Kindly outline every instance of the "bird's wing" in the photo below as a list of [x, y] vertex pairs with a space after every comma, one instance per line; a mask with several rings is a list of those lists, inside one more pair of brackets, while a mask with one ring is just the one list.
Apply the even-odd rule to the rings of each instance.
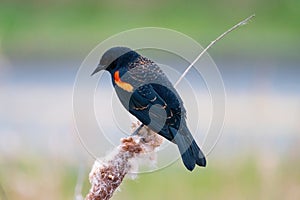
[[128, 72], [129, 76], [134, 83], [138, 86], [145, 84], [150, 84], [153, 88], [158, 94], [168, 105], [171, 109], [173, 111], [177, 114], [179, 114], [186, 117], [186, 111], [183, 105], [183, 102], [173, 85], [168, 78], [157, 64], [149, 59], [144, 57], [140, 57], [137, 61], [131, 64], [131, 68]]
[[136, 88], [143, 85], [148, 84], [152, 84], [154, 83], [164, 85], [167, 87], [173, 87], [171, 82], [168, 79], [159, 66], [151, 60], [144, 57], [140, 57], [134, 62], [129, 65], [127, 75], [130, 80], [129, 80], [135, 87]]
[[155, 85], [159, 85], [166, 88], [174, 89], [171, 82], [168, 79], [159, 66], [152, 61], [144, 57], [141, 57], [138, 59], [129, 66], [128, 71], [123, 77], [122, 75], [122, 80], [130, 83], [135, 88], [136, 100], [138, 102], [144, 103], [152, 105], [158, 104], [164, 107], [168, 104], [167, 100], [161, 96], [160, 92]]
[[168, 117], [172, 116], [171, 112], [172, 112], [170, 108], [167, 104], [153, 88], [150, 84], [147, 84], [142, 86], [135, 90], [130, 99], [129, 107], [129, 111], [139, 119], [143, 124], [147, 125], [153, 130], [157, 132], [158, 132], [163, 128]]
[[157, 130], [157, 127], [166, 122], [167, 125], [179, 124], [178, 121], [180, 121], [181, 116], [185, 116], [185, 111], [182, 105], [182, 101], [172, 84], [165, 75], [162, 71], [159, 66], [150, 60], [142, 57], [135, 62], [131, 64], [127, 73], [122, 76], [121, 79], [131, 84], [135, 89], [130, 99], [129, 107], [129, 111], [139, 119], [143, 123], [147, 125], [151, 122], [152, 129]]

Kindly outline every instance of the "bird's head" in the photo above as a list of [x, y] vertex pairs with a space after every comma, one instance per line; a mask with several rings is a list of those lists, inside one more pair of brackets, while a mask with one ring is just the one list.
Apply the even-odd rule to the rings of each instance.
[[[117, 61], [121, 56], [124, 57], [123, 55], [126, 54], [138, 54], [131, 49], [126, 47], [113, 47], [108, 50], [103, 54], [97, 67], [91, 75], [93, 75], [102, 70], [113, 71], [117, 66]], [[129, 57], [131, 57], [130, 55]]]

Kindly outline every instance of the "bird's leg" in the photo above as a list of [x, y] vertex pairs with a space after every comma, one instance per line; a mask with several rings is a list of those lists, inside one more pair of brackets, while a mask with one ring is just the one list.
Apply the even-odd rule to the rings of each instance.
[[137, 135], [142, 128], [143, 128], [144, 124], [142, 124], [130, 135], [132, 136]]

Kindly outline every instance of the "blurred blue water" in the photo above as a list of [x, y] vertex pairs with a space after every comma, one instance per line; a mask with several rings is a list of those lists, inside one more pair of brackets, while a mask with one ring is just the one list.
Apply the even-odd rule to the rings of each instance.
[[[73, 84], [81, 61], [42, 61], [30, 61], [11, 61], [8, 66], [4, 66], [0, 78], [0, 151], [8, 154], [25, 149], [34, 152], [36, 148], [47, 153], [64, 156], [74, 153], [74, 149], [78, 148], [74, 134], [75, 130], [72, 112], [72, 96]], [[283, 151], [288, 148], [289, 144], [298, 139], [300, 127], [297, 122], [300, 116], [300, 70], [299, 61], [237, 60], [224, 59], [216, 61], [223, 78], [227, 94], [227, 113], [223, 139], [220, 144], [229, 152], [233, 151], [232, 146], [237, 145], [233, 148], [248, 150], [254, 147], [267, 148], [280, 147], [278, 151]], [[107, 81], [107, 88], [111, 91], [110, 81]], [[197, 78], [190, 74], [192, 80]], [[181, 68], [174, 63], [177, 68]], [[62, 148], [65, 155], [61, 152]]]
[[[267, 84], [268, 89], [274, 91], [281, 93], [300, 93], [300, 82], [299, 78], [300, 74], [300, 61], [282, 60], [284, 61], [265, 61], [233, 60], [225, 59], [223, 60], [218, 60], [217, 65], [220, 71], [226, 87], [235, 91], [244, 91], [248, 89], [252, 89], [257, 87], [264, 86], [263, 84]], [[45, 61], [35, 61], [32, 60], [28, 61], [18, 61], [10, 62], [11, 66], [1, 78], [2, 80], [2, 84], [7, 84], [16, 85], [20, 84], [47, 85], [58, 85], [69, 86], [73, 85], [76, 74], [81, 62], [82, 61], [59, 61], [55, 62], [47, 60]], [[183, 66], [179, 66], [175, 62], [172, 66], [179, 70]]]

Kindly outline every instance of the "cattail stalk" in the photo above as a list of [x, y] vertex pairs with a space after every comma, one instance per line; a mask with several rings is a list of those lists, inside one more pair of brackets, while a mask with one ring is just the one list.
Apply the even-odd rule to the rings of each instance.
[[154, 152], [155, 148], [161, 145], [163, 141], [162, 137], [150, 130], [148, 127], [144, 126], [139, 132], [139, 134], [125, 138], [121, 139], [121, 144], [117, 148], [117, 152], [112, 158], [107, 161], [96, 160], [92, 169], [89, 175], [89, 180], [91, 184], [91, 188], [85, 199], [86, 200], [107, 200], [111, 198], [113, 194], [122, 182], [125, 176], [129, 173], [131, 169], [136, 168], [132, 161], [137, 158], [141, 155]]

